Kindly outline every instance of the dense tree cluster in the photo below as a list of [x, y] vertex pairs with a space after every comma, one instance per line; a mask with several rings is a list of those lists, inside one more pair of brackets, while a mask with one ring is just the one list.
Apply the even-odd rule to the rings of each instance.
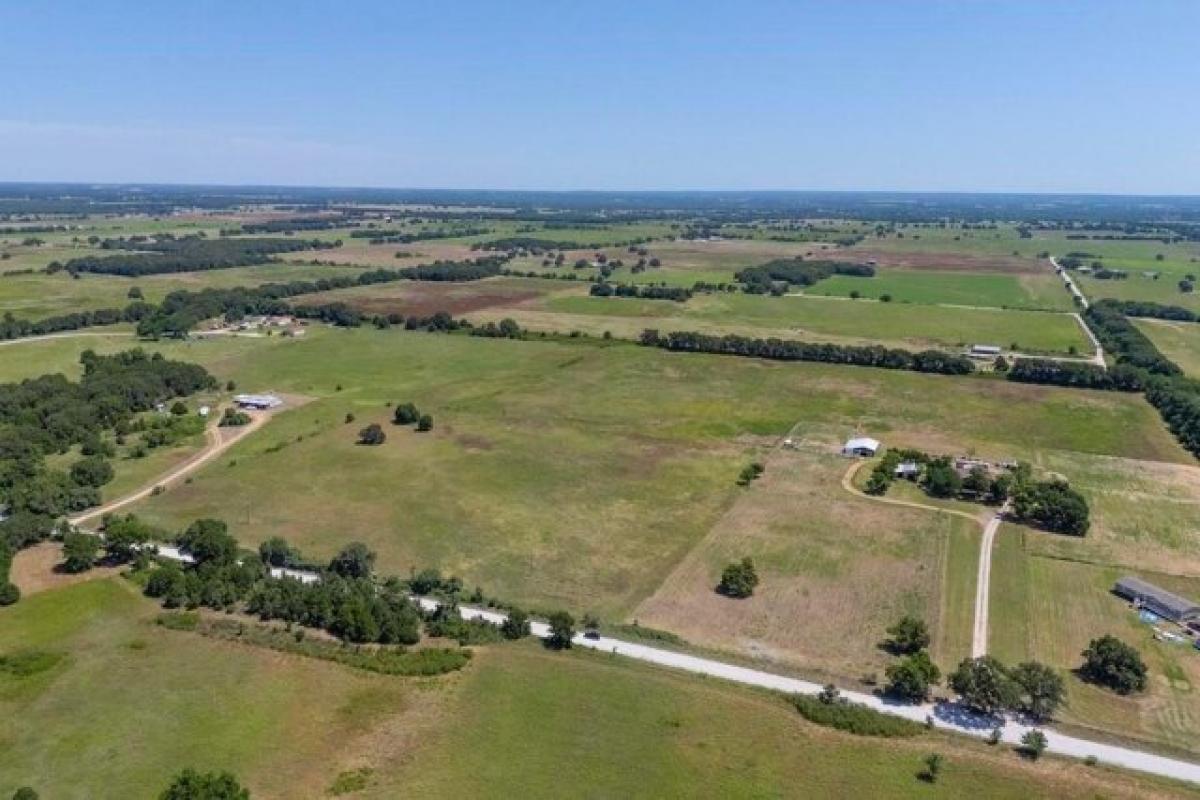
[[233, 775], [227, 772], [217, 773], [201, 773], [189, 768], [182, 771], [159, 796], [159, 800], [250, 800], [250, 792], [241, 786]]
[[485, 235], [492, 232], [492, 228], [480, 227], [463, 227], [459, 228], [437, 228], [406, 232], [398, 230], [359, 230], [351, 233], [351, 238], [368, 238], [371, 245], [392, 244], [410, 244], [414, 242]]
[[11, 312], [6, 312], [0, 320], [0, 340], [39, 336], [95, 326], [113, 325], [123, 323], [137, 322], [154, 311], [154, 306], [139, 301], [131, 303], [124, 308], [105, 308], [60, 315], [34, 320], [16, 318]]
[[195, 237], [161, 239], [156, 241], [127, 243], [132, 252], [100, 256], [91, 255], [71, 259], [61, 266], [71, 273], [96, 273], [132, 277], [168, 273], [212, 270], [269, 263], [275, 254], [311, 249], [327, 249], [337, 245], [319, 240], [303, 240], [279, 238], [246, 238], [212, 239]]
[[986, 656], [964, 659], [949, 677], [948, 684], [960, 697], [964, 705], [982, 714], [997, 715], [1007, 711], [1020, 711], [1040, 721], [1049, 719], [1065, 699], [1065, 685], [1060, 675], [1051, 668], [1038, 662], [1029, 661], [1010, 669], [993, 657]]
[[646, 284], [613, 284], [606, 282], [592, 284], [589, 291], [591, 296], [600, 297], [619, 297], [649, 299], [662, 299], [683, 302], [691, 298], [693, 292], [687, 288]]
[[1090, 528], [1089, 509], [1086, 500], [1080, 493], [1061, 480], [1040, 481], [1018, 481], [1012, 495], [1012, 513], [1016, 519], [1036, 525], [1050, 531], [1084, 537]]
[[745, 268], [735, 273], [735, 278], [742, 283], [746, 292], [755, 294], [782, 293], [789, 285], [810, 286], [835, 274], [868, 277], [875, 276], [875, 269], [871, 265], [823, 260], [806, 261], [800, 258], [774, 260], [761, 265]]
[[693, 332], [671, 332], [662, 336], [656, 330], [645, 330], [638, 341], [642, 344], [674, 351], [711, 353], [793, 361], [806, 361], [907, 370], [932, 373], [960, 375], [972, 373], [974, 366], [968, 358], [935, 350], [915, 352], [878, 346], [853, 346], [774, 339], [762, 339], [731, 335], [720, 336]]
[[[292, 233], [306, 231], [327, 230], [346, 226], [353, 223], [345, 217], [294, 217], [286, 219], [269, 220], [261, 222], [250, 222], [242, 223], [240, 232], [246, 234]], [[235, 231], [222, 231], [222, 235], [230, 235]], [[359, 232], [355, 231], [352, 236]]]
[[1191, 310], [1180, 306], [1162, 304], [1150, 301], [1128, 300], [1123, 301], [1107, 299], [1103, 301], [1108, 307], [1118, 310], [1127, 317], [1146, 317], [1177, 321], [1194, 322], [1200, 320], [1200, 316]]
[[1145, 378], [1142, 372], [1135, 368], [1123, 365], [1107, 369], [1092, 363], [1058, 361], [1047, 359], [1018, 358], [1007, 371], [1006, 377], [1009, 381], [1062, 386], [1074, 388], [1137, 392], [1145, 388]]
[[1151, 374], [1170, 376], [1182, 374], [1180, 368], [1160, 353], [1151, 340], [1127, 319], [1119, 304], [1101, 300], [1091, 305], [1085, 313], [1085, 319], [1104, 347], [1115, 356], [1118, 364], [1124, 364], [1142, 369]]

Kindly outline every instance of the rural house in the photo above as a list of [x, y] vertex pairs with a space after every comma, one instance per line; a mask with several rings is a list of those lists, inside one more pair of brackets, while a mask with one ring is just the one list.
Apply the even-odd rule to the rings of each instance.
[[881, 448], [881, 443], [877, 440], [867, 437], [856, 437], [848, 440], [845, 444], [842, 451], [843, 455], [865, 457], [874, 457]]

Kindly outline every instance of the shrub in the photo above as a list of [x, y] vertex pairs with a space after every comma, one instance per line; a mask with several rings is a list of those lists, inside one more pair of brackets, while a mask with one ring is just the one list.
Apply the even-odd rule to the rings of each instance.
[[916, 702], [924, 701], [929, 695], [930, 689], [939, 682], [941, 675], [940, 671], [930, 658], [927, 651], [923, 650], [910, 655], [887, 667], [885, 673], [887, 680], [886, 693], [905, 700]]
[[427, 432], [432, 430], [433, 426], [433, 420], [432, 416], [428, 414], [423, 414], [418, 421], [416, 430], [420, 432]]
[[0, 586], [0, 607], [12, 605], [18, 602], [20, 598], [20, 589], [14, 584], [5, 580]]
[[383, 444], [386, 440], [386, 435], [378, 423], [373, 423], [359, 431], [358, 442], [360, 444], [370, 446], [375, 446]]
[[550, 630], [550, 635], [546, 640], [546, 644], [553, 649], [569, 649], [572, 645], [572, 641], [574, 637], [574, 627], [575, 621], [571, 614], [565, 611], [558, 611], [551, 614], [548, 619]]
[[885, 631], [889, 634], [888, 646], [894, 652], [902, 654], [911, 654], [927, 648], [932, 641], [926, 624], [922, 619], [907, 615]]
[[717, 587], [717, 592], [728, 597], [743, 599], [751, 596], [759, 581], [753, 562], [749, 557], [744, 557], [742, 561], [729, 564], [724, 569], [719, 583]]
[[418, 410], [413, 403], [408, 402], [397, 405], [394, 412], [394, 423], [398, 425], [406, 425], [418, 422], [420, 415]]
[[843, 699], [827, 702], [817, 697], [796, 694], [791, 700], [798, 711], [808, 721], [857, 735], [892, 738], [913, 736], [922, 733], [922, 726], [905, 718], [884, 714], [860, 704], [850, 702]]

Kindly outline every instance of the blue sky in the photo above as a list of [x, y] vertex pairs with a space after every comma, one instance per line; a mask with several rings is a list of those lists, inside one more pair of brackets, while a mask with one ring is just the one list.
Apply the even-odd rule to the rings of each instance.
[[0, 3], [0, 180], [129, 181], [468, 188], [617, 189], [853, 189], [1200, 193], [1200, 4], [1191, 0], [991, 2], [704, 2], [519, 2], [113, 2]]

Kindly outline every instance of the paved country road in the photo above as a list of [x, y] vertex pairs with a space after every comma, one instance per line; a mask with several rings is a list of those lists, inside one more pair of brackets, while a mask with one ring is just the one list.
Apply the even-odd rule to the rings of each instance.
[[[607, 637], [592, 639], [578, 634], [572, 641], [575, 646], [611, 653], [662, 666], [791, 694], [817, 695], [823, 688], [818, 684], [750, 668]], [[1024, 734], [1035, 727], [1016, 720], [1001, 720], [977, 714], [955, 703], [946, 702], [915, 705], [902, 703], [859, 692], [843, 691], [841, 697], [884, 713], [922, 723], [931, 718], [935, 727], [984, 739], [999, 725], [1003, 742], [1016, 745]], [[1048, 752], [1078, 758], [1094, 757], [1101, 763], [1200, 784], [1200, 764], [1120, 746], [1095, 742], [1057, 732], [1050, 728], [1039, 728], [1046, 735]], [[496, 625], [506, 618], [502, 613], [460, 606], [460, 614], [466, 619], [481, 618]], [[532, 633], [543, 639], [550, 635], [546, 623], [532, 622]], [[438, 601], [427, 598], [416, 598], [426, 611], [437, 607]]]

